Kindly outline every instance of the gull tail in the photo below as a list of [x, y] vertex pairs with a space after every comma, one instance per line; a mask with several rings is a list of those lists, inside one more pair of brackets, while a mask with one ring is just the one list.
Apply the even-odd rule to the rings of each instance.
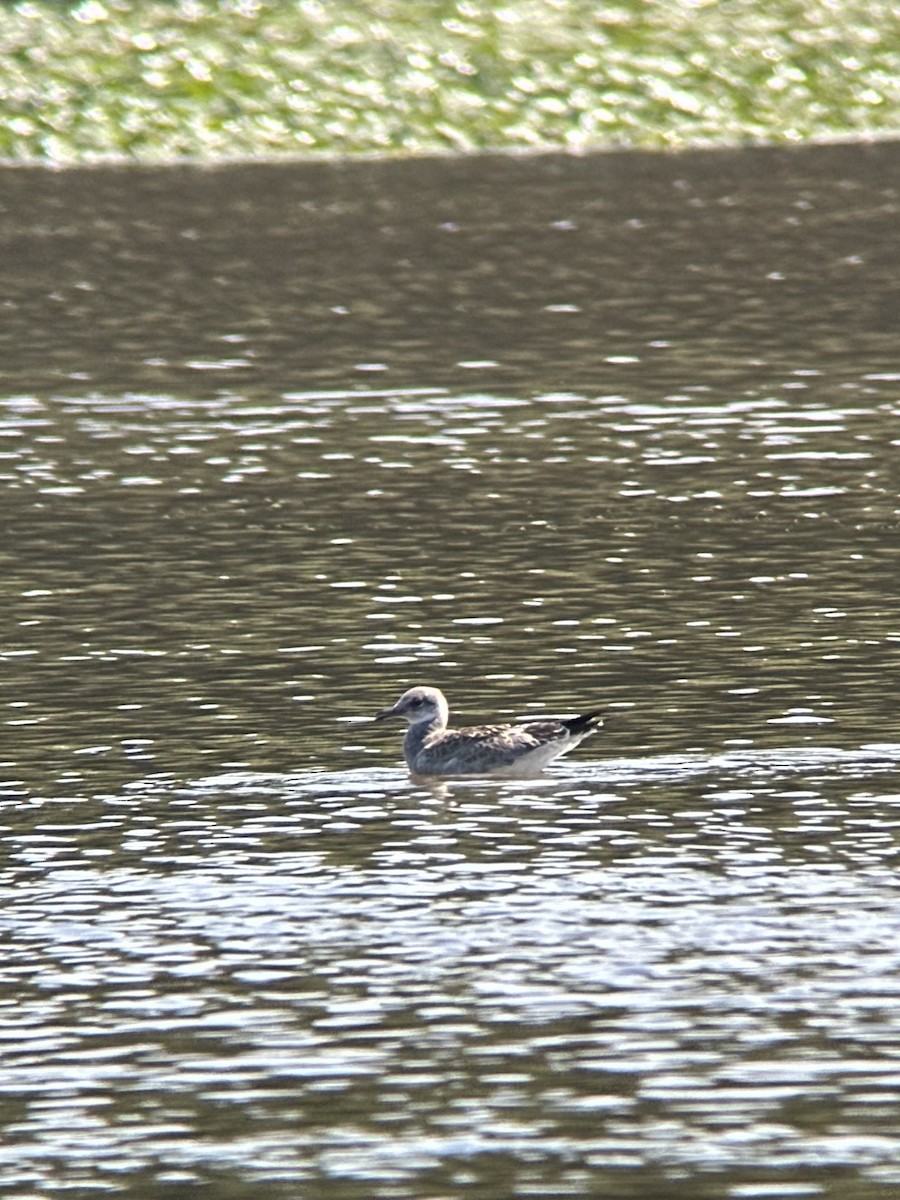
[[601, 727], [603, 723], [603, 709], [597, 709], [573, 718], [562, 720], [561, 724], [566, 728], [571, 736], [585, 736]]

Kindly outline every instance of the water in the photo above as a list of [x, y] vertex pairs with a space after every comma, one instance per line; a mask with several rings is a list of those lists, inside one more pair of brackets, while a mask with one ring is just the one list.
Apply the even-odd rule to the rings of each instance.
[[[0, 225], [6, 274], [0, 443], [2, 503], [2, 1004], [0, 1185], [6, 1194], [376, 1197], [883, 1197], [900, 1186], [897, 831], [900, 765], [894, 661], [898, 639], [896, 259], [897, 148], [886, 147], [698, 155], [72, 173], [6, 172]], [[412, 784], [400, 764], [400, 730], [368, 719], [415, 681], [442, 685], [462, 721], [608, 706], [608, 728], [535, 782]]]

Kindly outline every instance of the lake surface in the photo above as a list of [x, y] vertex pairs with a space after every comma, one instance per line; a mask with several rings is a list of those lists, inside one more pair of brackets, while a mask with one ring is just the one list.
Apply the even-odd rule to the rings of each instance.
[[[688, 154], [53, 172], [7, 169], [1, 176], [0, 464], [2, 992], [0, 1188], [6, 1196], [302, 1197], [330, 1200], [550, 1197], [876, 1200], [900, 1190], [900, 735], [900, 350], [900, 146]], [[607, 728], [533, 783], [411, 782], [400, 760], [401, 727], [371, 724], [370, 716], [415, 681], [441, 685], [461, 722], [608, 708]]]

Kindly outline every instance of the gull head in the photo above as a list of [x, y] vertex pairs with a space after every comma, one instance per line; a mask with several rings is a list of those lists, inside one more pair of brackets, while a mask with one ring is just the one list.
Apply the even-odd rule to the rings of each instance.
[[416, 686], [405, 692], [393, 706], [377, 713], [375, 719], [382, 720], [398, 716], [408, 721], [411, 726], [425, 722], [430, 723], [436, 721], [442, 726], [446, 726], [449, 714], [447, 702], [440, 689], [424, 686]]

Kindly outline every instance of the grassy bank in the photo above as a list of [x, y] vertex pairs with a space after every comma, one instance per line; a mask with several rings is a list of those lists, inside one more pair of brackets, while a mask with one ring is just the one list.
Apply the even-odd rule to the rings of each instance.
[[603, 146], [679, 147], [753, 141], [786, 141], [900, 134], [900, 8], [882, 0], [635, 0], [608, 5], [589, 0], [283, 0], [184, 0], [174, 3], [97, 0], [66, 6], [44, 0], [0, 7], [0, 158], [69, 163], [121, 157], [146, 161], [287, 154], [403, 153], [556, 147], [580, 150]]

